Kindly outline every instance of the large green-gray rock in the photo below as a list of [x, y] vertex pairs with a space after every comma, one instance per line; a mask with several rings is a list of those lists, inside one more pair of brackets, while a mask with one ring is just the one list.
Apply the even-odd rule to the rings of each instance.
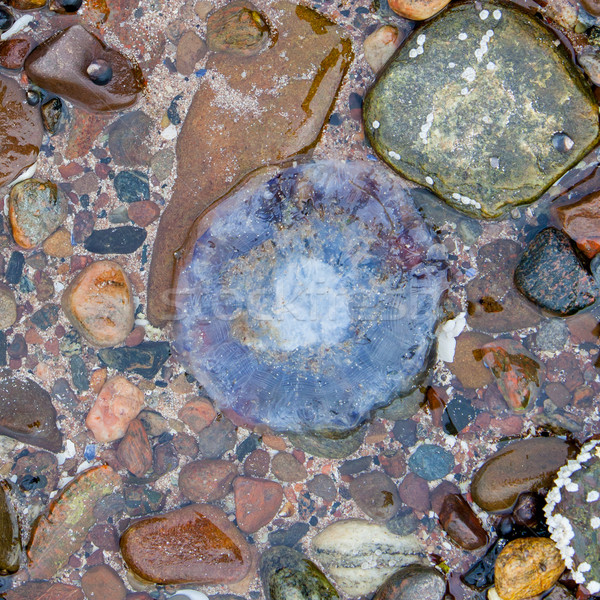
[[333, 586], [315, 564], [300, 553], [290, 548], [283, 546], [277, 546], [269, 549], [262, 555], [260, 573], [266, 600], [334, 600], [338, 598], [338, 594]]
[[588, 85], [576, 69], [552, 32], [517, 8], [484, 1], [478, 10], [473, 2], [456, 4], [416, 31], [397, 52], [366, 97], [363, 111], [366, 134], [379, 156], [400, 174], [429, 188], [455, 208], [480, 218], [498, 218], [514, 206], [531, 202], [588, 152], [599, 141], [598, 108]]

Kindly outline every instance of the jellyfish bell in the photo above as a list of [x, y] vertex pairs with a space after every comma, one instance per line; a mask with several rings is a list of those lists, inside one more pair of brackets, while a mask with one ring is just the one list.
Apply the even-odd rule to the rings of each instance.
[[177, 308], [176, 347], [183, 362], [222, 411], [236, 413], [244, 422], [264, 425], [275, 431], [296, 433], [326, 430], [334, 435], [349, 431], [367, 419], [371, 411], [414, 389], [430, 365], [441, 298], [448, 285], [444, 250], [418, 213], [402, 180], [377, 163], [321, 161], [260, 169], [216, 203], [197, 220], [180, 255], [177, 272]]

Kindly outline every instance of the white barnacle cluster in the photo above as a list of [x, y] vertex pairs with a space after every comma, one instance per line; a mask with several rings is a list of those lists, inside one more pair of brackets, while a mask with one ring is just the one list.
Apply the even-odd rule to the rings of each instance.
[[[574, 582], [584, 585], [591, 594], [597, 594], [600, 590], [600, 583], [594, 580], [586, 581], [585, 573], [589, 572], [592, 567], [588, 562], [582, 561], [574, 568], [574, 559], [575, 551], [571, 543], [575, 534], [569, 518], [555, 511], [556, 506], [560, 503], [563, 493], [575, 493], [579, 491], [579, 485], [571, 480], [572, 474], [581, 469], [585, 463], [591, 459], [593, 455], [600, 458], [600, 440], [593, 440], [584, 445], [576, 459], [570, 460], [558, 471], [554, 486], [547, 495], [544, 511], [551, 536], [565, 563], [566, 567], [572, 570]], [[593, 490], [587, 494], [585, 499], [587, 503], [597, 502], [600, 498], [600, 492]], [[593, 515], [590, 519], [590, 528], [595, 529], [600, 528], [600, 518]]]
[[452, 198], [458, 201], [467, 206], [470, 205], [474, 206], [476, 208], [481, 208], [481, 203], [467, 196], [466, 196], [456, 192], [452, 194]]
[[419, 136], [424, 144], [428, 144], [428, 134], [431, 127], [433, 123], [434, 118], [434, 114], [435, 113], [431, 112], [427, 115], [425, 123], [424, 122], [419, 133]]
[[390, 150], [389, 149], [388, 154], [392, 159], [399, 160], [401, 159], [401, 156], [399, 154], [392, 150]]
[[480, 41], [479, 47], [475, 51], [475, 56], [479, 64], [482, 61], [484, 56], [488, 51], [488, 45], [495, 32], [491, 29], [488, 29], [482, 37]]
[[471, 83], [475, 80], [476, 76], [476, 72], [474, 68], [472, 67], [468, 67], [462, 72], [461, 77], [464, 79], [468, 82]]
[[416, 43], [417, 41], [417, 46], [409, 51], [409, 58], [415, 58], [420, 55], [424, 53], [424, 44], [426, 40], [426, 34], [420, 34], [417, 38]]

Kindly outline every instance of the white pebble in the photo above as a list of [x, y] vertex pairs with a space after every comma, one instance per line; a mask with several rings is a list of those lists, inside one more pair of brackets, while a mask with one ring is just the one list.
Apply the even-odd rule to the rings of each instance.
[[494, 19], [499, 20], [501, 19], [502, 14], [500, 10], [494, 10], [492, 14], [493, 14]]
[[582, 562], [578, 567], [578, 571], [582, 573], [588, 572], [591, 570], [591, 566], [590, 564], [586, 562]]
[[600, 590], [600, 583], [599, 583], [595, 581], [592, 581], [586, 584], [586, 586], [587, 590], [593, 595], [599, 592]]
[[495, 69], [496, 67], [495, 63], [490, 61], [490, 62], [487, 63], [486, 67], [488, 71], [491, 71]]
[[418, 55], [418, 53], [416, 49], [411, 49], [409, 52], [409, 57], [412, 58], [416, 58]]
[[487, 10], [482, 10], [479, 14], [479, 16], [481, 20], [485, 20], [487, 19], [489, 15], [489, 11]]
[[600, 493], [595, 490], [591, 490], [587, 495], [586, 500], [588, 503], [597, 501], [600, 497]]
[[28, 26], [30, 22], [34, 20], [34, 17], [31, 15], [24, 15], [18, 19], [13, 24], [9, 29], [0, 36], [0, 40], [5, 40], [20, 32]]
[[593, 529], [597, 529], [600, 528], [600, 518], [595, 516], [596, 517], [592, 517], [590, 524]]
[[426, 39], [426, 35], [424, 34], [420, 34], [417, 38], [417, 43], [420, 47], [421, 46], [425, 43]]
[[425, 179], [426, 183], [430, 185], [433, 185], [434, 181], [430, 176], [427, 176]]
[[378, 129], [380, 126], [380, 122], [376, 120], [372, 122], [372, 128], [374, 129]]
[[462, 41], [466, 40], [468, 37], [468, 35], [466, 33], [462, 32], [458, 35], [458, 39]]
[[420, 46], [416, 49], [417, 55], [420, 55], [424, 53], [424, 50], [422, 46]]
[[486, 36], [489, 38], [493, 37], [494, 33], [495, 32], [491, 29], [489, 29], [488, 31], [487, 29]]
[[169, 140], [171, 140], [177, 137], [177, 130], [174, 124], [171, 124], [161, 131], [161, 135], [164, 139]]

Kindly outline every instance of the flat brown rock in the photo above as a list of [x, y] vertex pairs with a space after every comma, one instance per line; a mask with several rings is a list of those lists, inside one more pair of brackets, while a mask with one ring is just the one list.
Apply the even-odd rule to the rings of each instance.
[[[195, 218], [243, 177], [256, 168], [297, 154], [313, 145], [318, 137], [351, 58], [350, 44], [331, 21], [308, 8], [280, 0], [270, 8], [278, 18], [279, 30], [286, 35], [279, 35], [275, 43], [257, 56], [242, 56], [218, 52], [210, 57], [206, 66], [208, 73], [201, 81], [178, 139], [177, 149], [178, 167], [177, 181], [171, 201], [162, 216], [154, 247], [148, 293], [148, 317], [153, 324], [163, 324], [172, 318], [174, 297], [171, 292], [176, 251], [181, 247]], [[272, 21], [269, 12], [264, 16]]]
[[79, 332], [93, 345], [99, 347], [111, 347], [123, 342], [133, 327], [134, 321], [134, 309], [131, 285], [125, 272], [119, 264], [113, 261], [107, 260], [92, 263], [79, 273], [67, 288], [62, 298], [62, 306], [66, 315]]
[[262, 479], [255, 479], [244, 477], [237, 477], [233, 483], [236, 508], [236, 519], [241, 530], [247, 533], [253, 533], [268, 523], [275, 517], [283, 499], [283, 487], [276, 482]]
[[187, 583], [210, 584], [233, 583], [245, 578], [251, 564], [250, 548], [243, 535], [230, 521], [220, 508], [203, 504], [194, 504], [161, 515], [140, 520], [134, 523], [126, 530], [121, 539], [121, 549], [123, 557], [128, 566], [138, 577], [161, 585]]

